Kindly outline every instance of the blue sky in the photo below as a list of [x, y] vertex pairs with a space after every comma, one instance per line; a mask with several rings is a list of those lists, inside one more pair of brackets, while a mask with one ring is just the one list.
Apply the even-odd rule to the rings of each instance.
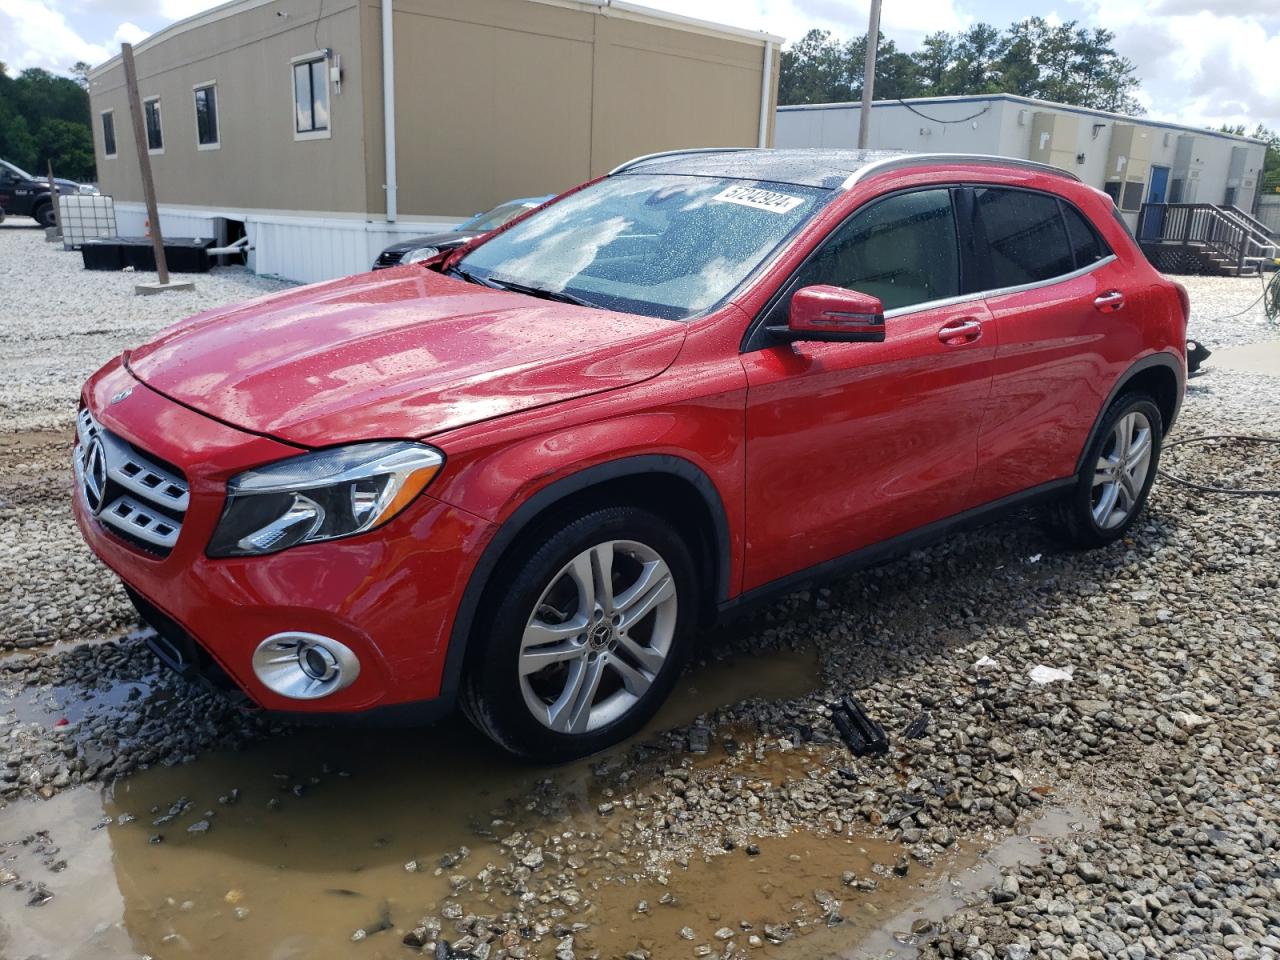
[[[1280, 130], [1280, 2], [1273, 0], [931, 0], [884, 0], [882, 30], [904, 48], [914, 49], [926, 33], [939, 29], [956, 30], [983, 19], [1000, 26], [1037, 14], [1051, 20], [1076, 20], [1115, 31], [1118, 51], [1135, 62], [1142, 81], [1141, 99], [1151, 117], [1193, 124], [1244, 123], [1251, 129], [1258, 121]], [[213, 0], [0, 0], [0, 58], [13, 72], [31, 65], [64, 71], [78, 59], [96, 63], [117, 51], [122, 40], [136, 41], [174, 21], [217, 5]], [[813, 26], [845, 37], [865, 32], [868, 0], [642, 0], [647, 6], [795, 38]]]

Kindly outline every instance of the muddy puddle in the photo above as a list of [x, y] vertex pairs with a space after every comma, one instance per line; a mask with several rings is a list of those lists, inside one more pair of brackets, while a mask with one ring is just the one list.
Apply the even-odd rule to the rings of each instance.
[[[553, 770], [519, 763], [503, 756], [459, 717], [425, 730], [302, 729], [244, 752], [210, 754], [184, 766], [146, 770], [101, 792], [85, 788], [0, 810], [0, 868], [21, 876], [23, 890], [0, 888], [0, 958], [133, 956], [350, 957], [355, 930], [372, 931], [359, 946], [362, 957], [405, 956], [402, 933], [450, 892], [448, 872], [438, 866], [441, 858], [469, 847], [465, 869], [472, 873], [501, 855], [495, 839], [538, 817], [563, 822], [595, 808], [592, 767], [600, 758]], [[710, 709], [756, 697], [789, 700], [817, 686], [818, 663], [812, 652], [711, 662], [688, 673], [642, 737], [686, 723]], [[101, 692], [92, 703], [61, 687], [25, 692], [0, 707], [28, 720], [73, 719], [147, 694], [144, 683]], [[55, 897], [39, 906], [26, 907], [32, 884], [44, 883]], [[389, 915], [397, 930], [376, 930]]]
[[[621, 824], [639, 820], [637, 813], [601, 817], [598, 805], [613, 795], [597, 779], [602, 757], [551, 770], [507, 761], [462, 720], [425, 730], [381, 731], [305, 729], [240, 753], [213, 753], [181, 767], [150, 769], [101, 791], [83, 788], [0, 810], [0, 958], [215, 957], [324, 960], [413, 956], [401, 939], [425, 915], [447, 916], [450, 905], [497, 916], [515, 906], [508, 893], [475, 882], [487, 864], [509, 864], [511, 834], [535, 835], [551, 871], [570, 877], [575, 901], [562, 892], [562, 922], [586, 924], [576, 935], [576, 956], [618, 957], [644, 946], [653, 958], [690, 957], [705, 943], [719, 956], [728, 945], [778, 958], [911, 956], [911, 928], [920, 919], [936, 921], [991, 883], [1001, 865], [1039, 857], [1038, 836], [1059, 836], [1087, 819], [1074, 811], [1058, 812], [1019, 836], [964, 841], [928, 870], [915, 863], [906, 877], [894, 873], [903, 848], [871, 838], [792, 833], [713, 857], [696, 851], [660, 878], [610, 852]], [[707, 709], [753, 697], [792, 698], [814, 689], [818, 667], [812, 655], [790, 654], [713, 663], [689, 672], [648, 733], [685, 724]], [[734, 762], [743, 776], [773, 783], [802, 776], [818, 759], [803, 750], [756, 759], [725, 756], [719, 739], [696, 764]], [[558, 944], [555, 932], [525, 930], [528, 957], [552, 957]], [[626, 788], [638, 796], [662, 767], [687, 758], [665, 755], [653, 769], [637, 770]]]

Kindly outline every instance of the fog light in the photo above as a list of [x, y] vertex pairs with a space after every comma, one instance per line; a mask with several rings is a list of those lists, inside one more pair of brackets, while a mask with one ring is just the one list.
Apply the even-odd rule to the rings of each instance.
[[343, 689], [355, 680], [359, 673], [359, 661], [352, 650], [338, 641], [320, 635], [298, 632], [275, 634], [262, 642], [253, 654], [252, 665], [256, 676], [269, 690], [292, 699], [319, 699]]

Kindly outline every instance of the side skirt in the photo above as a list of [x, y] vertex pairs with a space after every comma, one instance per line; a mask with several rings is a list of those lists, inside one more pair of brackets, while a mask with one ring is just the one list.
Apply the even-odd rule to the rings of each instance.
[[897, 536], [832, 559], [762, 585], [719, 604], [719, 617], [721, 621], [739, 616], [765, 602], [815, 583], [829, 580], [858, 569], [862, 569], [921, 547], [962, 529], [982, 525], [1003, 514], [1048, 500], [1072, 487], [1078, 478], [1071, 476], [1041, 485], [959, 513]]

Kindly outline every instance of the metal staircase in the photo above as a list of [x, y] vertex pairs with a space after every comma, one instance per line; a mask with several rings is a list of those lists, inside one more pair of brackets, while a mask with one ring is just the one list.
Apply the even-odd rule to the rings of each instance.
[[1258, 274], [1262, 264], [1280, 258], [1280, 245], [1270, 235], [1262, 223], [1243, 211], [1231, 205], [1169, 203], [1165, 204], [1144, 204], [1140, 211], [1136, 235], [1147, 258], [1162, 272], [1236, 276]]

